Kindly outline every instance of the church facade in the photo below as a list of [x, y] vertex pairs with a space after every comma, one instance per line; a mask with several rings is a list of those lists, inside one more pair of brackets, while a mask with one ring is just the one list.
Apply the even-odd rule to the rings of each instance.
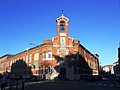
[[[38, 75], [47, 73], [51, 73], [56, 69], [54, 68], [60, 66], [58, 71], [56, 70], [58, 73], [63, 75], [63, 74], [67, 75], [67, 70], [68, 68], [70, 73], [71, 72], [73, 71], [74, 74], [82, 75], [83, 74], [87, 74], [98, 75], [99, 73], [99, 63], [98, 54], [93, 54], [82, 45], [81, 44], [79, 40], [74, 40], [73, 38], [69, 37], [68, 32], [69, 31], [68, 27], [69, 23], [69, 19], [62, 14], [59, 18], [56, 19], [57, 27], [57, 36], [52, 38], [51, 40], [44, 40], [43, 44], [41, 44], [35, 47], [29, 49], [25, 51], [19, 53], [15, 55], [5, 55], [1, 57], [0, 58], [0, 73], [8, 71], [9, 72], [11, 72], [12, 64], [16, 63], [16, 61], [21, 60], [26, 63], [27, 66], [31, 67], [31, 70], [34, 75]], [[69, 68], [73, 68], [74, 69], [69, 69]], [[20, 68], [17, 70], [16, 70], [17, 72]], [[54, 69], [54, 70], [52, 69], [53, 67]]]

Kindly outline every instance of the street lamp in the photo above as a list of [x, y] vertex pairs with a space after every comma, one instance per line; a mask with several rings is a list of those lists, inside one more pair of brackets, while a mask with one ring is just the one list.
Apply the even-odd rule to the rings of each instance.
[[[40, 50], [39, 51], [39, 55], [38, 66], [39, 69], [38, 73], [39, 77], [38, 75], [40, 81], [40, 69], [41, 61], [41, 57]], [[33, 43], [29, 43], [29, 45], [38, 46], [39, 48], [40, 49], [40, 45], [37, 45]]]
[[99, 67], [98, 65], [99, 70], [99, 74], [102, 74], [102, 69], [101, 62], [99, 62]]

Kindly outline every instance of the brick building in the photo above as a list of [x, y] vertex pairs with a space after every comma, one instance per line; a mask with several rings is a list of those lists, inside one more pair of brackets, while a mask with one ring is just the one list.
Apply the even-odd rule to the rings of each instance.
[[[27, 65], [27, 66], [31, 67], [31, 70], [34, 75], [38, 75], [46, 73], [46, 68], [49, 68], [48, 72], [50, 72], [55, 71], [50, 69], [54, 68], [54, 69], [59, 66], [59, 70], [57, 71], [56, 69], [56, 72], [63, 74], [63, 73], [72, 72], [79, 74], [98, 74], [99, 72], [99, 67], [98, 54], [93, 54], [82, 45], [81, 44], [79, 40], [74, 40], [73, 38], [69, 37], [68, 32], [69, 31], [68, 29], [69, 19], [67, 18], [62, 14], [59, 18], [56, 19], [57, 25], [57, 36], [52, 38], [51, 40], [44, 40], [42, 44], [19, 53], [15, 55], [6, 55], [1, 57], [0, 60], [0, 72], [11, 71], [12, 64], [16, 63], [17, 60], [23, 60]], [[19, 67], [18, 71], [20, 69]]]
[[120, 44], [119, 42], [118, 54], [118, 60], [117, 61], [113, 63], [114, 72], [116, 75], [120, 75]]
[[12, 57], [10, 56], [12, 55], [7, 54], [0, 57], [0, 73], [6, 72], [6, 71], [9, 67], [9, 63], [8, 58]]
[[102, 66], [102, 68], [106, 73], [107, 74], [113, 74], [113, 65], [104, 65], [106, 66]]
[[117, 61], [113, 63], [114, 74], [119, 74], [119, 62]]

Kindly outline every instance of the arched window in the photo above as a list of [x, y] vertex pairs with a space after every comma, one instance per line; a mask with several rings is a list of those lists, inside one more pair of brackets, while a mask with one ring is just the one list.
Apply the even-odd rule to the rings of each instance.
[[39, 60], [39, 53], [35, 53], [34, 56], [34, 61]]
[[61, 33], [65, 33], [65, 22], [61, 21], [60, 24], [60, 31]]
[[48, 59], [52, 58], [52, 52], [48, 52]]
[[46, 59], [46, 53], [45, 51], [43, 55], [44, 59]]
[[28, 54], [26, 57], [26, 62], [28, 65]]
[[29, 62], [32, 62], [32, 54], [30, 54], [29, 58]]

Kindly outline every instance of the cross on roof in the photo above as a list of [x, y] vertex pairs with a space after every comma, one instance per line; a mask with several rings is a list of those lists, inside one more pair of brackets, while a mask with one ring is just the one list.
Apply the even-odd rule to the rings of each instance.
[[62, 11], [62, 16], [64, 14], [64, 10], [62, 8], [61, 13]]

